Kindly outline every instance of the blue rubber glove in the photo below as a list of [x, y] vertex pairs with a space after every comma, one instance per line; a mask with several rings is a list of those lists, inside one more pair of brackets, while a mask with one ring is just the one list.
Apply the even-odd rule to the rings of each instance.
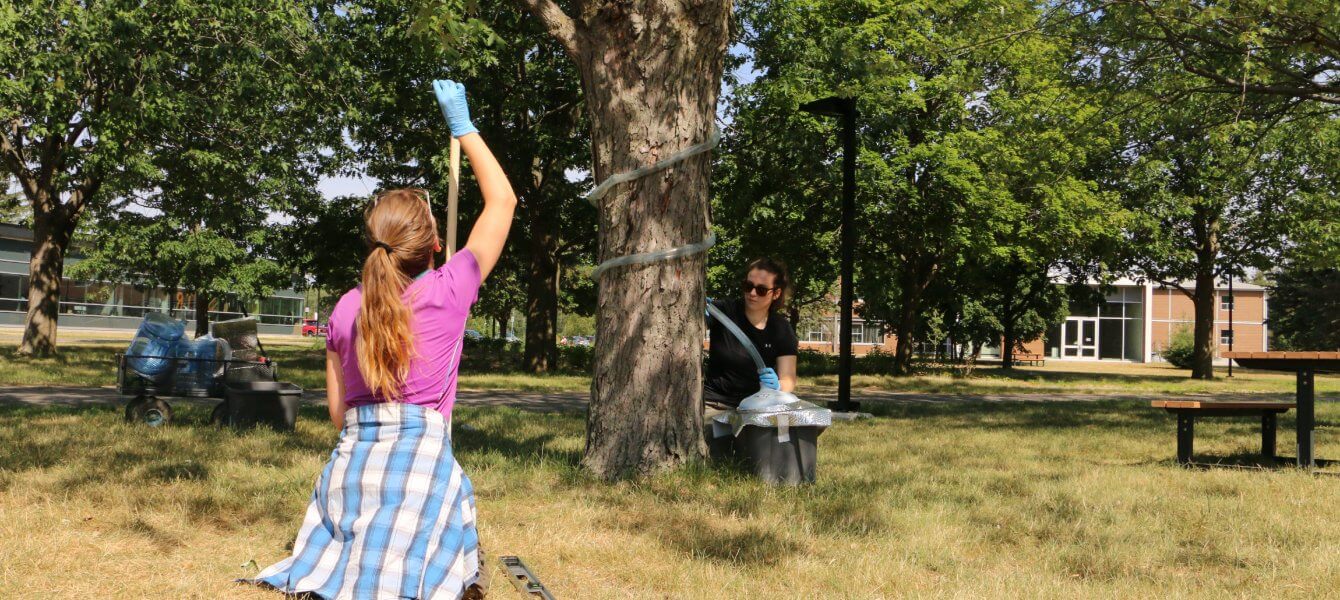
[[771, 368], [766, 368], [760, 372], [759, 378], [762, 386], [770, 389], [780, 391], [780, 383], [777, 373]]
[[440, 108], [451, 129], [452, 136], [458, 138], [478, 131], [470, 120], [464, 84], [450, 80], [434, 80], [433, 84], [434, 92]]

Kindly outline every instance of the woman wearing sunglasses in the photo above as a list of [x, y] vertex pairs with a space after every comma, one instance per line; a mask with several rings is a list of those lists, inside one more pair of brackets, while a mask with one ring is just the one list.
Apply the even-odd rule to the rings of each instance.
[[327, 343], [327, 389], [330, 419], [342, 431], [337, 445], [319, 478], [289, 557], [263, 570], [254, 580], [290, 594], [310, 593], [321, 598], [479, 598], [487, 586], [487, 568], [481, 565], [472, 486], [451, 451], [450, 425], [466, 322], [481, 285], [500, 258], [518, 201], [501, 167], [470, 121], [463, 84], [436, 80], [434, 87], [439, 105], [471, 164], [484, 202], [465, 247], [439, 266], [432, 259], [441, 246], [426, 192], [415, 188], [381, 192], [366, 211], [367, 256], [362, 269], [362, 285], [344, 294], [330, 316]]
[[740, 285], [743, 298], [716, 300], [712, 303], [732, 320], [752, 341], [768, 368], [761, 374], [745, 348], [725, 326], [709, 317], [708, 323], [711, 341], [706, 375], [704, 381], [704, 402], [711, 409], [728, 409], [737, 407], [743, 399], [759, 391], [760, 386], [791, 392], [795, 387], [798, 340], [791, 325], [779, 312], [784, 303], [789, 284], [785, 265], [767, 257], [750, 262]]

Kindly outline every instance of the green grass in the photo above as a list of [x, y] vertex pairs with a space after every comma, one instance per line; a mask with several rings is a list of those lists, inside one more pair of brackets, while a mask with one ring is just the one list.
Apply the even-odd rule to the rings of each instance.
[[[1134, 401], [1091, 402], [960, 402], [872, 405], [876, 419], [835, 425], [821, 437], [819, 482], [800, 488], [766, 487], [729, 466], [699, 465], [640, 481], [608, 485], [591, 480], [577, 467], [585, 422], [580, 414], [533, 414], [494, 408], [461, 409], [456, 416], [455, 448], [477, 491], [482, 542], [492, 555], [519, 554], [559, 598], [1194, 597], [1327, 596], [1340, 584], [1340, 489], [1334, 478], [1290, 469], [1177, 468], [1172, 417]], [[306, 407], [293, 435], [260, 430], [239, 433], [207, 427], [205, 408], [181, 403], [176, 425], [158, 430], [123, 424], [116, 408], [0, 408], [0, 590], [42, 590], [41, 596], [271, 598], [276, 596], [230, 582], [283, 557], [297, 529], [314, 480], [336, 440], [319, 407]], [[1197, 426], [1198, 460], [1251, 466], [1258, 440], [1254, 421], [1214, 419]], [[1340, 405], [1319, 406], [1318, 455], [1340, 458]], [[1281, 421], [1280, 452], [1292, 455], [1292, 414]], [[498, 598], [514, 594], [495, 572]]]

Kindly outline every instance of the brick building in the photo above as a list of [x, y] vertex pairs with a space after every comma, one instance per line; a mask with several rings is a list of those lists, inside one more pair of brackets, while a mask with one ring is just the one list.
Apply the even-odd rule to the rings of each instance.
[[[1156, 360], [1179, 328], [1194, 328], [1194, 308], [1190, 299], [1178, 289], [1128, 280], [1118, 280], [1101, 305], [1085, 308], [1074, 308], [1064, 321], [1050, 328], [1041, 339], [1024, 345], [1024, 352], [1040, 354], [1049, 360], [1150, 362]], [[1231, 296], [1226, 283], [1216, 288], [1214, 298], [1216, 313], [1215, 331], [1216, 359], [1228, 350], [1231, 337], [1234, 350], [1264, 351], [1269, 349], [1268, 312], [1268, 290], [1258, 285], [1235, 281]], [[838, 353], [839, 316], [834, 313], [821, 319], [803, 323], [796, 332], [802, 348], [832, 353]], [[893, 353], [896, 343], [895, 336], [881, 334], [879, 324], [858, 319], [853, 320], [853, 354], [863, 355], [876, 350]], [[985, 357], [999, 356], [999, 348], [984, 348]], [[1234, 309], [1232, 327], [1229, 322], [1229, 305]], [[1188, 290], [1194, 289], [1194, 283], [1185, 283]]]

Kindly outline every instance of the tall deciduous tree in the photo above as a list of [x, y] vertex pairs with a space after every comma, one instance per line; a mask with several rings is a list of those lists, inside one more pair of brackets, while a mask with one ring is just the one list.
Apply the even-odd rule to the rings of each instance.
[[[652, 2], [578, 1], [567, 3], [567, 11], [551, 0], [514, 0], [541, 21], [579, 69], [591, 131], [594, 179], [598, 181], [657, 162], [708, 138], [711, 134], [729, 37], [731, 0], [672, 0]], [[602, 273], [599, 284], [596, 350], [584, 465], [598, 476], [610, 478], [653, 472], [700, 458], [703, 454], [701, 398], [701, 341], [703, 332], [704, 254], [614, 269]], [[649, 176], [616, 187], [599, 201], [599, 257], [602, 261], [632, 254], [657, 251], [698, 242], [706, 236], [711, 155], [702, 154]]]
[[[236, 117], [243, 113], [280, 123], [282, 114], [302, 111], [312, 97], [325, 102], [324, 91], [308, 74], [329, 67], [313, 43], [313, 19], [331, 15], [331, 9], [320, 4], [252, 0], [223, 4], [207, 2], [146, 3], [140, 2], [26, 2], [0, 7], [0, 32], [11, 42], [0, 46], [5, 82], [0, 88], [0, 162], [17, 178], [31, 210], [34, 242], [30, 263], [29, 305], [21, 352], [36, 354], [55, 353], [60, 284], [65, 255], [80, 219], [90, 209], [136, 190], [153, 189], [162, 181], [162, 164], [155, 164], [154, 153], [171, 149], [170, 141], [197, 138], [245, 143], [250, 129], [263, 124]], [[260, 146], [256, 153], [284, 154], [281, 148]]]
[[[812, 92], [765, 75], [747, 83], [731, 86], [724, 113], [729, 122], [714, 171], [713, 222], [720, 241], [711, 253], [708, 270], [711, 292], [718, 297], [737, 295], [743, 268], [750, 259], [766, 256], [782, 260], [789, 269], [791, 288], [786, 314], [794, 327], [800, 327], [800, 315], [818, 307], [829, 311], [838, 273], [838, 225], [840, 220], [841, 162], [826, 159], [839, 151], [840, 141], [830, 127], [797, 110], [798, 103], [811, 99]], [[743, 47], [753, 66], [765, 68], [780, 59], [775, 54], [782, 50], [761, 37], [769, 30], [750, 27], [751, 20], [763, 17], [764, 5], [747, 2], [739, 6]]]
[[1263, 98], [1267, 105], [1303, 106], [1302, 102], [1326, 104], [1340, 108], [1340, 13], [1333, 2], [1262, 0], [1241, 0], [1228, 3], [1205, 0], [1082, 0], [1068, 3], [1077, 11], [1100, 16], [1100, 36], [1096, 42], [1126, 65], [1168, 61], [1188, 75], [1198, 92], [1231, 97], [1244, 93]]
[[1272, 128], [1246, 121], [1224, 126], [1206, 125], [1204, 116], [1194, 104], [1177, 108], [1164, 107], [1144, 123], [1150, 127], [1139, 134], [1123, 199], [1138, 217], [1132, 231], [1131, 263], [1138, 275], [1182, 291], [1194, 304], [1195, 351], [1192, 358], [1192, 378], [1212, 378], [1216, 286], [1226, 276], [1240, 277], [1246, 267], [1267, 268], [1284, 250], [1289, 205], [1306, 170], [1290, 140], [1303, 132], [1284, 127]]
[[[760, 78], [747, 88], [751, 98], [785, 97], [792, 102], [832, 94], [857, 97], [862, 151], [858, 161], [858, 257], [856, 285], [866, 318], [884, 321], [898, 337], [894, 368], [906, 373], [929, 307], [942, 306], [946, 316], [973, 314], [971, 329], [979, 338], [985, 322], [1000, 322], [1013, 343], [1041, 333], [1039, 311], [1054, 314], [1059, 292], [1050, 284], [1051, 271], [1065, 259], [1076, 259], [1083, 238], [1102, 225], [1103, 207], [1085, 173], [1086, 155], [1103, 130], [1083, 132], [1078, 127], [1092, 112], [1083, 96], [1067, 88], [1068, 48], [1040, 35], [1014, 34], [1036, 25], [1043, 14], [1030, 2], [983, 4], [970, 2], [924, 3], [808, 0], [796, 2], [744, 2], [745, 43], [750, 45]], [[794, 199], [783, 215], [803, 211], [805, 194], [812, 205], [834, 191], [804, 180], [823, 178], [836, 162], [833, 149], [812, 133], [810, 117], [773, 116], [760, 137], [768, 145], [753, 152], [774, 155], [777, 166], [759, 177], [785, 170], [800, 157], [815, 165], [791, 179], [778, 175], [777, 194]], [[974, 306], [942, 295], [972, 293]], [[995, 319], [977, 318], [988, 305]], [[775, 100], [770, 113], [787, 114]], [[818, 239], [802, 245], [820, 251]]]
[[1325, 215], [1335, 195], [1325, 193], [1325, 180], [1335, 181], [1335, 152], [1317, 144], [1318, 132], [1334, 130], [1337, 97], [1335, 28], [1337, 12], [1327, 3], [1250, 1], [1223, 4], [1194, 0], [1156, 1], [1072, 2], [1087, 11], [1078, 30], [1089, 46], [1081, 54], [1095, 84], [1105, 91], [1129, 141], [1116, 155], [1106, 181], [1140, 218], [1133, 227], [1129, 255], [1136, 274], [1182, 290], [1195, 303], [1193, 378], [1213, 377], [1214, 286], [1224, 276], [1240, 276], [1247, 266], [1269, 266], [1290, 244], [1327, 239], [1325, 220], [1299, 218], [1308, 214]]
[[258, 226], [245, 234], [224, 235], [221, 228], [207, 228], [189, 224], [168, 216], [148, 217], [128, 212], [117, 218], [103, 218], [90, 240], [88, 257], [70, 269], [70, 276], [76, 278], [115, 280], [188, 292], [194, 295], [196, 336], [208, 332], [209, 310], [235, 311], [271, 294], [274, 290], [291, 284], [291, 272], [262, 254], [266, 245], [264, 229]]
[[[576, 175], [584, 165], [588, 145], [579, 76], [557, 41], [536, 21], [505, 0], [467, 3], [451, 0], [414, 4], [391, 0], [363, 0], [349, 5], [346, 32], [354, 47], [355, 63], [362, 73], [361, 88], [351, 95], [352, 115], [350, 137], [367, 172], [389, 187], [416, 185], [430, 189], [440, 219], [445, 217], [448, 133], [440, 124], [441, 116], [422, 82], [445, 77], [465, 82], [481, 132], [494, 148], [521, 201], [507, 252], [482, 293], [480, 308], [505, 321], [512, 309], [524, 309], [526, 316], [525, 367], [539, 373], [555, 366], [560, 272], [577, 264], [594, 246], [594, 211], [577, 200], [588, 182]], [[464, 202], [458, 244], [463, 246], [470, 219], [479, 207]], [[467, 179], [461, 198], [470, 198]]]

